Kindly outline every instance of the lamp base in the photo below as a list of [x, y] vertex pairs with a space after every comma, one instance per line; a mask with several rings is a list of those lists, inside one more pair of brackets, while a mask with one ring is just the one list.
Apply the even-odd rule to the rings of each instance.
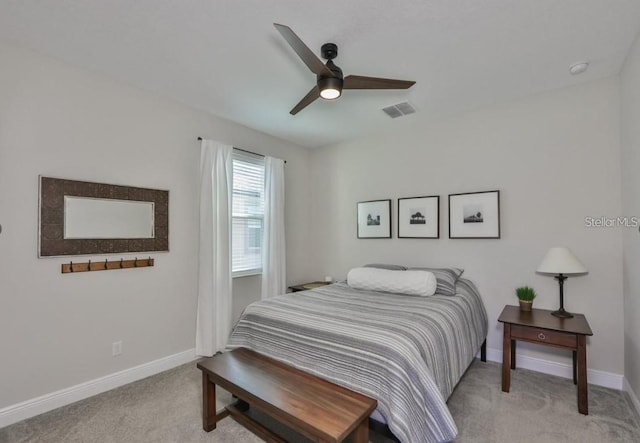
[[573, 316], [574, 315], [568, 312], [563, 308], [559, 308], [561, 309], [552, 312], [551, 315], [553, 315], [560, 318], [572, 318]]

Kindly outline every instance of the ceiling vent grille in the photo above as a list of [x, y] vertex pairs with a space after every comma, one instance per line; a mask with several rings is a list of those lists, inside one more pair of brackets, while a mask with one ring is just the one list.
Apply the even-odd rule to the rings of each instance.
[[416, 112], [415, 108], [408, 102], [403, 102], [397, 104], [386, 107], [382, 109], [390, 118], [395, 118], [414, 113]]

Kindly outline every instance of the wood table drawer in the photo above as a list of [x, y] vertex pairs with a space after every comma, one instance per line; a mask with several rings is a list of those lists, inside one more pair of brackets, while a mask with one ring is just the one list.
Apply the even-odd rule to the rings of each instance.
[[527, 327], [518, 325], [511, 325], [511, 337], [514, 339], [520, 339], [530, 341], [544, 343], [577, 349], [577, 338], [575, 334], [564, 333], [550, 330], [531, 327]]

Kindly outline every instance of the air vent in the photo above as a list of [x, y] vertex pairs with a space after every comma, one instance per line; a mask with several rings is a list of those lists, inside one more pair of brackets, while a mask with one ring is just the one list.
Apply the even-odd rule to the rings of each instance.
[[408, 102], [402, 102], [382, 109], [386, 114], [392, 118], [395, 118], [414, 113], [416, 112], [415, 108]]

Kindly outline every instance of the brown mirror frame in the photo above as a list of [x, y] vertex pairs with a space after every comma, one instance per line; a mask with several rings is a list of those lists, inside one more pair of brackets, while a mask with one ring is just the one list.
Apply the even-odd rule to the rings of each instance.
[[[72, 255], [87, 255], [138, 252], [165, 252], [169, 250], [169, 215], [168, 211], [169, 201], [169, 191], [78, 181], [40, 176], [39, 247], [39, 257], [46, 257]], [[149, 202], [154, 202], [154, 238], [112, 239], [65, 239], [63, 234], [64, 230], [64, 196], [72, 196]]]

